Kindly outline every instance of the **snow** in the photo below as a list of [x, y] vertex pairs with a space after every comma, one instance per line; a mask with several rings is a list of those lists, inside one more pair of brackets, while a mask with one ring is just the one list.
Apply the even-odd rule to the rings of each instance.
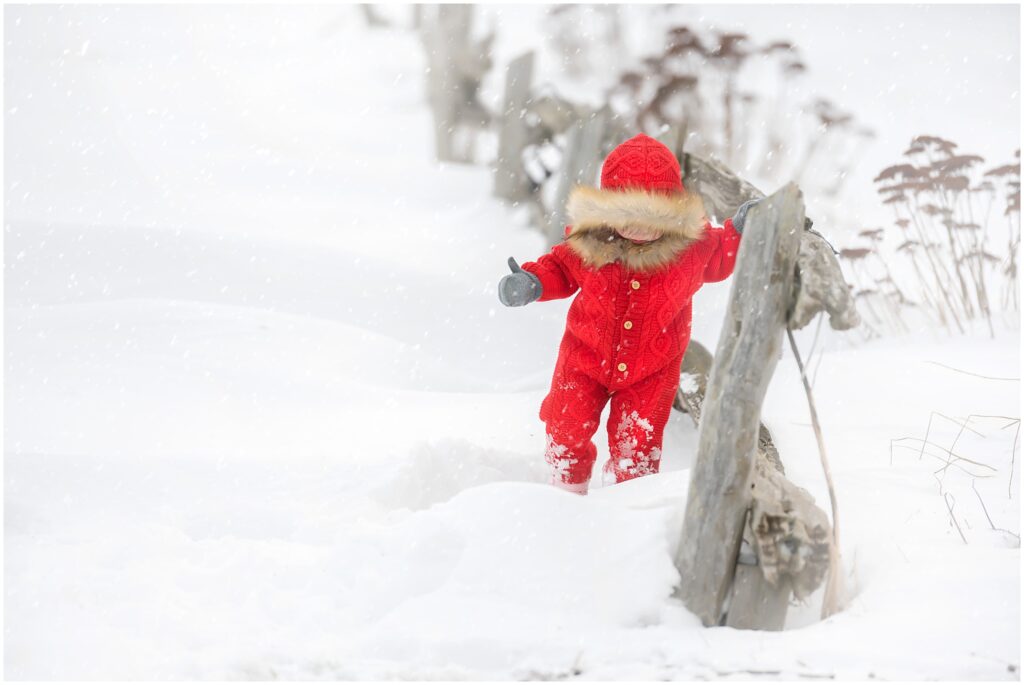
[[[819, 622], [820, 592], [790, 611], [786, 632], [763, 633], [704, 627], [671, 595], [678, 577], [673, 566], [697, 435], [689, 416], [674, 412], [666, 431], [660, 474], [604, 488], [596, 474], [585, 498], [550, 487], [538, 409], [551, 377], [568, 300], [506, 310], [497, 301], [496, 286], [510, 254], [522, 261], [542, 253], [544, 240], [492, 197], [487, 168], [433, 163], [430, 115], [423, 105], [422, 54], [411, 32], [366, 30], [356, 7], [28, 6], [6, 8], [5, 426], [5, 672], [11, 679], [508, 679], [578, 677], [590, 679], [826, 676], [889, 679], [1020, 679], [1019, 451], [1019, 330], [1013, 315], [998, 320], [997, 334], [954, 337], [927, 330], [865, 343], [823, 327], [810, 371], [838, 493], [848, 609]], [[783, 350], [763, 410], [791, 478], [827, 508], [828, 498], [795, 360]], [[714, 350], [730, 282], [707, 285], [695, 298], [693, 337]], [[814, 335], [813, 325], [796, 336], [806, 358]], [[598, 471], [609, 450], [600, 439]]]
[[680, 376], [680, 387], [684, 393], [693, 393], [699, 390], [698, 376], [690, 373], [684, 372]]

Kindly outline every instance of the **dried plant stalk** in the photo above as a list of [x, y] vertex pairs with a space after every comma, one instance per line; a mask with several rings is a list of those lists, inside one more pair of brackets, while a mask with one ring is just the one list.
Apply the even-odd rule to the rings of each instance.
[[811, 388], [791, 328], [787, 326], [787, 335], [798, 366], [807, 399], [820, 457], [828, 489], [832, 514], [832, 533], [830, 543], [829, 575], [824, 594], [821, 617], [825, 619], [841, 610], [844, 603], [844, 594], [839, 536], [837, 500], [831, 472], [827, 459], [822, 431], [818, 418]]
[[[891, 205], [895, 215], [895, 225], [904, 231], [903, 241], [896, 250], [909, 260], [917, 279], [917, 292], [923, 312], [944, 325], [965, 333], [973, 320], [983, 319], [993, 338], [995, 330], [988, 279], [995, 278], [1002, 283], [1003, 309], [1010, 305], [1010, 295], [1016, 296], [1015, 287], [1008, 289], [1007, 285], [1016, 283], [1016, 247], [1019, 243], [1019, 229], [1015, 231], [1014, 219], [1020, 220], [1019, 186], [1020, 171], [1018, 150], [1016, 163], [1001, 166], [984, 173], [979, 184], [971, 180], [974, 169], [986, 160], [977, 155], [958, 153], [956, 143], [934, 136], [917, 136], [903, 155], [909, 161], [887, 167], [874, 179], [884, 204]], [[1007, 255], [1003, 260], [988, 251], [986, 243], [992, 207], [1001, 191], [1006, 201], [1005, 214], [1009, 222], [1009, 241]], [[885, 263], [886, 273], [880, 278], [862, 280], [862, 292], [875, 292], [874, 286], [892, 282], [892, 274]], [[860, 235], [870, 237], [874, 244], [866, 252], [878, 253], [883, 229], [861, 231]], [[901, 296], [899, 287], [892, 294], [900, 306], [916, 304]], [[869, 308], [869, 312], [877, 323], [890, 327], [879, 314]], [[975, 202], [986, 209], [982, 212], [975, 212]], [[843, 252], [860, 252], [856, 247]], [[923, 263], [919, 262], [918, 253], [923, 253]], [[1016, 297], [1011, 303], [1017, 309]]]

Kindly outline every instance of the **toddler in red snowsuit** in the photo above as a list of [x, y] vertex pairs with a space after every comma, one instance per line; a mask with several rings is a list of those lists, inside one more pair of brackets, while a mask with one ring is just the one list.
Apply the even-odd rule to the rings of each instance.
[[[566, 238], [548, 253], [519, 267], [509, 259], [513, 273], [502, 279], [498, 297], [508, 306], [565, 298], [579, 293], [570, 307], [549, 393], [543, 401], [539, 413], [546, 426], [545, 460], [553, 468], [552, 483], [570, 491], [585, 495], [596, 456], [593, 440], [606, 402], [612, 402], [607, 424], [610, 458], [603, 468], [605, 482], [615, 483], [659, 471], [663, 433], [679, 383], [681, 360], [690, 339], [692, 297], [703, 283], [725, 280], [733, 271], [741, 235], [730, 218], [721, 229], [711, 227], [699, 196], [684, 190], [679, 162], [665, 145], [642, 133], [616, 147], [602, 165], [600, 187], [576, 186], [568, 197]], [[734, 217], [741, 226], [746, 207]]]

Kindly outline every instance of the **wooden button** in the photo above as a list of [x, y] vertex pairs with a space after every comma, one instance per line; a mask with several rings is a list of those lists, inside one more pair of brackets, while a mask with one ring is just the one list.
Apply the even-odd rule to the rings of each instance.
[[630, 285], [631, 285], [632, 289], [636, 290], [640, 288], [640, 282], [636, 280], [633, 280]]
[[633, 326], [632, 322], [627, 320], [623, 323], [623, 327], [627, 330], [631, 330]]
[[625, 372], [627, 368], [626, 364], [620, 362], [617, 366], [618, 371], [623, 372]]

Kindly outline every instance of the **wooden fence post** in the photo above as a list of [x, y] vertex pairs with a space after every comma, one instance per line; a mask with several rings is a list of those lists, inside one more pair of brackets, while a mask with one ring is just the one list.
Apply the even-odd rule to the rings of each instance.
[[566, 133], [566, 142], [563, 159], [558, 174], [546, 231], [549, 244], [554, 244], [562, 240], [566, 218], [565, 213], [565, 205], [572, 187], [577, 183], [594, 184], [600, 166], [604, 140], [611, 116], [611, 108], [606, 104], [599, 110], [574, 122]]
[[[805, 599], [820, 586], [829, 567], [830, 534], [827, 516], [809, 493], [786, 479], [783, 464], [768, 428], [760, 424], [751, 493], [753, 501], [743, 531], [743, 540], [728, 605], [726, 626], [779, 631], [784, 625], [790, 598]], [[677, 408], [684, 409], [699, 427], [709, 376], [714, 363], [713, 355], [697, 341], [691, 339], [682, 363], [681, 381], [676, 400]]]
[[723, 606], [732, 585], [747, 514], [751, 504], [755, 457], [758, 444], [761, 405], [779, 354], [793, 293], [797, 256], [805, 218], [801, 192], [792, 182], [748, 212], [732, 284], [730, 301], [703, 405], [697, 458], [691, 476], [682, 536], [675, 563], [681, 574], [679, 594], [686, 606], [708, 626], [719, 625], [723, 615]]
[[435, 149], [438, 161], [466, 161], [457, 155], [453, 145], [453, 134], [457, 123], [460, 93], [456, 60], [467, 51], [472, 24], [474, 5], [441, 4], [437, 6], [435, 20], [423, 33], [424, 41], [430, 72], [428, 76], [428, 97], [434, 117]]
[[498, 145], [498, 156], [494, 171], [494, 196], [515, 202], [527, 199], [531, 190], [530, 180], [524, 170], [521, 156], [528, 137], [525, 116], [530, 97], [534, 59], [534, 53], [530, 51], [514, 59], [508, 66], [506, 73], [504, 107], [501, 115]]
[[682, 160], [685, 141], [686, 129], [685, 124], [680, 122], [674, 122], [668, 126], [661, 134], [656, 137], [659, 141], [666, 145], [678, 160]]

